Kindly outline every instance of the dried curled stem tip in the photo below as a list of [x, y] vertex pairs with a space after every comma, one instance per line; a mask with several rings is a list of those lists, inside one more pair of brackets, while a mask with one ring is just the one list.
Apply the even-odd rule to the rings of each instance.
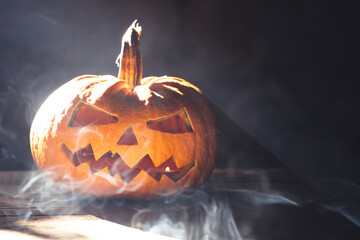
[[127, 30], [123, 36], [122, 41], [122, 49], [118, 57], [115, 62], [119, 67], [119, 73], [118, 78], [127, 81], [130, 85], [134, 87], [140, 84], [143, 69], [142, 66], [142, 61], [140, 45], [139, 41], [142, 29], [136, 19]]

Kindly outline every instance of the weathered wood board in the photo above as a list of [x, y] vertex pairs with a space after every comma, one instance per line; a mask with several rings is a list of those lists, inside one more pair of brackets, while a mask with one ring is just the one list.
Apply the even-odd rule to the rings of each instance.
[[203, 188], [192, 194], [165, 200], [140, 201], [117, 199], [93, 199], [75, 198], [71, 195], [62, 195], [53, 191], [57, 187], [50, 185], [46, 187], [52, 188], [51, 194], [45, 195], [40, 194], [38, 190], [44, 191], [45, 181], [34, 181], [35, 172], [16, 171], [10, 172], [0, 172], [0, 230], [0, 239], [157, 239], [256, 239], [260, 240], [273, 239], [357, 239], [360, 235], [360, 230], [343, 216], [326, 208], [324, 202], [305, 184], [286, 169], [216, 169]]

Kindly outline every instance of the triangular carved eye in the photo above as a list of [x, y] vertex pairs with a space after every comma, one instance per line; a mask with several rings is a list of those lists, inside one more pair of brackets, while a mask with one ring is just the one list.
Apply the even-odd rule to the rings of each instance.
[[81, 127], [95, 125], [102, 125], [119, 122], [117, 117], [106, 112], [102, 110], [82, 102], [78, 104], [78, 105], [75, 109], [71, 117], [70, 121], [68, 125], [70, 127]]
[[121, 137], [117, 143], [119, 145], [138, 145], [138, 143], [136, 137], [132, 128], [132, 126], [129, 126], [122, 135]]
[[188, 114], [185, 108], [183, 108], [183, 109], [169, 116], [163, 117], [158, 119], [152, 120], [147, 121], [147, 127], [151, 129], [167, 133], [180, 133], [193, 132], [193, 128]]

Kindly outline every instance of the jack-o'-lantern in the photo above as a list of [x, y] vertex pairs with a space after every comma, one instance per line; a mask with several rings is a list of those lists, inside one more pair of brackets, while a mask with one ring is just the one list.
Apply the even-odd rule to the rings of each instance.
[[87, 75], [77, 77], [63, 85], [50, 95], [37, 112], [31, 127], [30, 138], [32, 154], [37, 167], [42, 171], [52, 171], [54, 179], [73, 186], [76, 192], [87, 196], [137, 198], [145, 199], [175, 195], [189, 189], [195, 189], [207, 178], [213, 167], [217, 140], [214, 116], [207, 102], [198, 88], [183, 79], [167, 76], [142, 78], [142, 62], [139, 41], [141, 28], [135, 20], [126, 32], [122, 41], [122, 50], [117, 60], [120, 69], [118, 78], [108, 75], [103, 76]]

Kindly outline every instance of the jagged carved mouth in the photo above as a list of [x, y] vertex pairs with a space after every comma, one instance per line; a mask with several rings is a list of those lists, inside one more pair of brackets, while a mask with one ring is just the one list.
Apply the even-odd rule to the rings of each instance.
[[91, 144], [73, 153], [65, 144], [61, 144], [60, 148], [73, 165], [76, 167], [83, 163], [88, 163], [93, 174], [107, 167], [108, 167], [109, 173], [113, 176], [117, 173], [126, 183], [130, 183], [142, 170], [146, 172], [150, 176], [159, 182], [164, 174], [165, 175], [175, 182], [179, 181], [181, 179], [196, 165], [196, 161], [194, 160], [190, 163], [180, 168], [177, 167], [175, 161], [174, 157], [172, 156], [160, 165], [156, 167], [153, 162], [149, 155], [146, 155], [142, 158], [139, 161], [135, 166], [131, 168], [122, 160], [121, 156], [117, 153], [113, 153], [110, 151], [106, 153], [97, 160], [95, 159]]

